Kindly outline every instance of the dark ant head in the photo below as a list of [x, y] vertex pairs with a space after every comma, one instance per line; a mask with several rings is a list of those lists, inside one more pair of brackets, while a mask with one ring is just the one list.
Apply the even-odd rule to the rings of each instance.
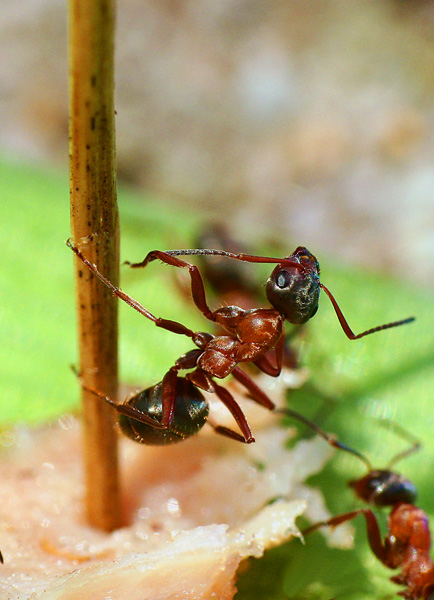
[[[292, 324], [303, 324], [317, 313], [320, 290], [319, 274], [320, 268], [317, 260], [305, 247], [298, 247], [292, 255], [287, 257], [288, 263], [283, 260], [272, 272], [266, 284], [266, 296], [271, 305], [277, 310]], [[289, 263], [299, 263], [304, 269], [297, 268]]]
[[400, 475], [390, 470], [372, 470], [365, 476], [357, 480], [350, 481], [349, 486], [353, 488], [357, 496], [361, 499], [377, 506], [392, 506], [400, 502], [411, 504], [415, 503], [417, 496], [417, 491], [414, 484]]

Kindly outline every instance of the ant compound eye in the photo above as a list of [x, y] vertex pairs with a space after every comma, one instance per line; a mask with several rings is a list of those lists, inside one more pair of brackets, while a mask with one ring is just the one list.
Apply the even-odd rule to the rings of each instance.
[[282, 270], [276, 274], [275, 280], [277, 288], [283, 289], [289, 287], [290, 281], [291, 283], [291, 277], [287, 270]]

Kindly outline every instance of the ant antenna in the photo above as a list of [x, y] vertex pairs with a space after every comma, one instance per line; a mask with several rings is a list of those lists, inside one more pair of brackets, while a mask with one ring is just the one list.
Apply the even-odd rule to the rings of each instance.
[[[300, 413], [288, 408], [276, 409], [273, 412], [285, 415], [300, 421], [326, 440], [332, 446], [350, 453], [359, 458], [367, 467], [369, 472], [374, 470], [370, 461], [362, 454], [338, 440], [335, 435], [326, 433], [314, 423]], [[387, 429], [391, 429], [395, 434], [411, 443], [409, 448], [396, 454], [388, 463], [384, 470], [391, 470], [391, 467], [403, 459], [416, 452], [421, 448], [421, 443], [412, 434], [390, 419], [371, 417], [372, 419], [377, 421], [381, 426]]]
[[[278, 257], [268, 257], [253, 255], [242, 253], [235, 253], [222, 250], [210, 249], [180, 249], [178, 250], [169, 250], [164, 252], [167, 254], [173, 256], [221, 256], [234, 259], [241, 261], [253, 263], [273, 263], [284, 264], [301, 271], [305, 271], [305, 267], [298, 262], [294, 261], [289, 257], [284, 258]], [[131, 263], [128, 261], [122, 264], [127, 264], [134, 268], [140, 266], [140, 267], [156, 259], [155, 255], [150, 257], [141, 263]]]
[[332, 446], [350, 453], [359, 458], [367, 466], [368, 470], [372, 472], [373, 468], [369, 460], [362, 454], [338, 440], [335, 435], [324, 432], [321, 428], [300, 413], [288, 408], [281, 409], [275, 409], [274, 412], [288, 416], [301, 422], [307, 426], [324, 439]]
[[381, 426], [386, 429], [392, 430], [396, 435], [402, 438], [411, 444], [409, 448], [398, 453], [388, 462], [386, 469], [390, 470], [393, 465], [412, 454], [420, 450], [421, 446], [421, 442], [409, 432], [392, 420], [387, 418], [370, 417], [374, 420]]
[[350, 340], [354, 340], [379, 331], [406, 324], [415, 320], [415, 317], [411, 317], [401, 320], [381, 325], [370, 329], [356, 335], [353, 332], [349, 326], [345, 318], [334, 297], [327, 287], [320, 282], [320, 286], [325, 292], [331, 301], [337, 315], [339, 321], [344, 332]]

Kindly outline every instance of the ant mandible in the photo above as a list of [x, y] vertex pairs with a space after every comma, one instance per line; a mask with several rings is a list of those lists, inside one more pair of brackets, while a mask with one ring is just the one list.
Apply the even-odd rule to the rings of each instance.
[[[319, 265], [315, 257], [305, 248], [299, 247], [287, 258], [273, 258], [243, 254], [236, 254], [218, 250], [197, 250], [151, 251], [142, 262], [129, 265], [134, 268], [143, 267], [157, 258], [168, 265], [189, 269], [193, 300], [205, 317], [223, 327], [230, 335], [215, 335], [202, 332], [194, 332], [178, 322], [156, 317], [137, 301], [115, 286], [100, 273], [95, 265], [89, 262], [69, 239], [67, 244], [81, 261], [117, 296], [160, 327], [174, 333], [190, 337], [197, 347], [179, 358], [163, 378], [161, 393], [162, 412], [161, 423], [155, 427], [168, 429], [173, 420], [177, 393], [178, 371], [185, 369], [194, 369], [184, 377], [198, 388], [210, 392], [214, 392], [230, 411], [242, 432], [242, 436], [225, 428], [215, 428], [218, 432], [246, 443], [252, 443], [254, 439], [249, 425], [241, 409], [227, 389], [217, 384], [213, 378], [222, 379], [230, 374], [244, 386], [253, 400], [270, 410], [274, 410], [274, 404], [268, 397], [238, 365], [244, 362], [252, 362], [264, 373], [276, 377], [281, 373], [284, 342], [284, 320], [297, 324], [303, 324], [317, 312], [320, 288], [324, 289], [331, 300], [343, 329], [349, 339], [357, 339], [374, 332], [411, 322], [411, 318], [379, 326], [356, 335], [352, 332], [334, 298], [327, 288], [319, 282]], [[180, 259], [175, 255], [217, 255], [254, 263], [278, 263], [266, 283], [266, 295], [273, 307], [245, 310], [235, 306], [226, 306], [213, 311], [207, 305], [203, 280], [197, 267]], [[271, 350], [274, 352], [275, 364], [271, 362], [267, 353]], [[147, 423], [151, 425], [152, 417], [147, 417]]]
[[357, 497], [363, 501], [376, 507], [391, 507], [388, 523], [388, 532], [383, 542], [377, 519], [370, 508], [360, 508], [312, 525], [302, 532], [305, 536], [324, 526], [335, 527], [360, 515], [365, 517], [369, 545], [375, 556], [389, 569], [400, 569], [400, 575], [391, 577], [391, 581], [406, 588], [397, 594], [411, 600], [434, 600], [434, 564], [429, 554], [431, 541], [427, 515], [423, 510], [415, 506], [417, 491], [414, 484], [391, 469], [394, 464], [420, 449], [420, 443], [407, 432], [391, 421], [386, 420], [382, 422], [391, 426], [397, 433], [411, 442], [411, 446], [391, 459], [385, 469], [374, 469], [369, 460], [357, 451], [341, 443], [332, 434], [327, 434], [308, 420], [289, 410], [283, 409], [278, 411], [302, 421], [323, 437], [331, 445], [351, 453], [363, 461], [368, 469], [368, 473], [361, 478], [349, 482]]

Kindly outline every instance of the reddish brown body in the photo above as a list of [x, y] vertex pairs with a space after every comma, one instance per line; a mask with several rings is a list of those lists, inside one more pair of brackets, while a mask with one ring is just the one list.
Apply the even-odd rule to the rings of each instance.
[[384, 542], [385, 554], [384, 564], [392, 569], [399, 568], [402, 572], [397, 576], [391, 578], [393, 582], [406, 586], [407, 589], [399, 594], [411, 600], [422, 599], [426, 600], [434, 595], [434, 565], [430, 555], [431, 539], [429, 528], [428, 518], [424, 511], [411, 504], [402, 503], [394, 506], [389, 518], [389, 531]]
[[223, 378], [231, 373], [238, 363], [245, 362], [255, 362], [262, 358], [268, 350], [275, 349], [283, 334], [283, 327], [284, 319], [275, 309], [254, 309], [245, 311], [235, 306], [221, 308], [213, 313], [216, 323], [224, 327], [232, 335], [226, 336], [217, 336], [209, 342], [198, 360], [198, 366], [211, 375], [218, 378]]
[[428, 518], [425, 512], [412, 504], [404, 503], [394, 505], [388, 520], [388, 532], [383, 543], [375, 515], [370, 509], [364, 508], [337, 516], [324, 523], [314, 525], [307, 532], [312, 531], [322, 525], [336, 526], [361, 514], [365, 516], [369, 543], [374, 554], [385, 566], [391, 569], [400, 569], [400, 574], [391, 577], [391, 581], [406, 588], [398, 593], [409, 600], [434, 600], [434, 565], [430, 555], [431, 539], [428, 522]]

